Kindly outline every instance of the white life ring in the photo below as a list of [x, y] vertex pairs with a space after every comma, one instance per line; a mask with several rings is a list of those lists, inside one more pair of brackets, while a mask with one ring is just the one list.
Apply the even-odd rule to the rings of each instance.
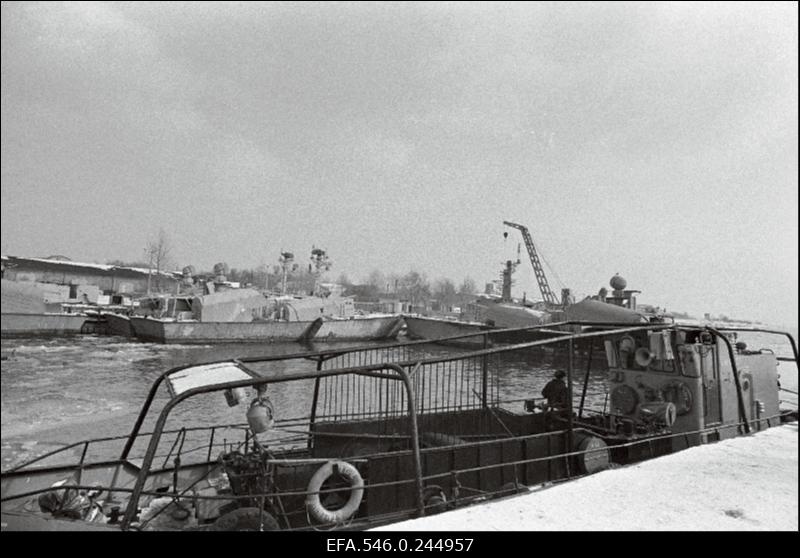
[[[332, 523], [337, 524], [348, 520], [355, 514], [361, 503], [364, 490], [364, 482], [358, 470], [348, 462], [338, 461], [327, 461], [312, 477], [306, 489], [309, 493], [306, 498], [306, 506], [308, 511], [313, 518], [322, 523]], [[321, 502], [319, 492], [324, 482], [334, 474], [334, 465], [340, 475], [348, 479], [351, 488], [349, 500], [342, 508], [332, 511], [325, 508]]]

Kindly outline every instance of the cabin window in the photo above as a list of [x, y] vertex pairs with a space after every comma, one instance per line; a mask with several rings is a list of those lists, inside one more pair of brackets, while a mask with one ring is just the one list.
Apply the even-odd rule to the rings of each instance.
[[605, 340], [604, 343], [608, 366], [610, 368], [614, 368], [618, 367], [618, 357], [615, 345], [613, 341], [609, 340]]
[[69, 299], [76, 299], [78, 296], [78, 285], [69, 285]]
[[675, 360], [675, 352], [672, 338], [668, 332], [654, 332], [649, 334], [646, 339], [642, 338], [637, 339], [631, 336], [625, 336], [615, 340], [605, 340], [604, 345], [607, 363], [609, 368], [621, 368], [641, 370], [647, 370], [664, 373], [676, 373], [678, 369]]

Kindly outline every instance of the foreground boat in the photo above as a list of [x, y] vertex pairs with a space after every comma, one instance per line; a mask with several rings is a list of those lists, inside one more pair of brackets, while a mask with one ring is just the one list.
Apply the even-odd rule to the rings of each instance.
[[[425, 342], [330, 350], [285, 356], [246, 358], [177, 368], [163, 374], [155, 382], [128, 437], [78, 442], [2, 473], [2, 529], [79, 529], [80, 528], [162, 530], [361, 529], [430, 514], [525, 490], [526, 487], [593, 473], [616, 464], [632, 463], [798, 419], [797, 412], [780, 409], [777, 360], [798, 361], [794, 338], [782, 332], [759, 331], [788, 336], [795, 358], [778, 357], [769, 351], [748, 351], [734, 346], [726, 330], [669, 324], [618, 327], [432, 358], [410, 358], [409, 346]], [[570, 392], [566, 409], [543, 410], [534, 390], [537, 367], [525, 378], [507, 373], [504, 362], [527, 362], [533, 348], [557, 345], [567, 355], [566, 385]], [[197, 428], [190, 423], [192, 402], [197, 413], [208, 413], [208, 393], [222, 393], [230, 406], [247, 401], [247, 390], [256, 389], [243, 414], [247, 423]], [[592, 362], [605, 371], [605, 388], [611, 397], [601, 408], [594, 408], [586, 402]], [[570, 364], [576, 342], [589, 342], [598, 358], [592, 361], [585, 371]], [[285, 360], [316, 362], [315, 370], [287, 372]], [[180, 429], [166, 428], [178, 405]], [[154, 401], [167, 401], [155, 418]], [[151, 433], [142, 432], [143, 423], [155, 424]]]

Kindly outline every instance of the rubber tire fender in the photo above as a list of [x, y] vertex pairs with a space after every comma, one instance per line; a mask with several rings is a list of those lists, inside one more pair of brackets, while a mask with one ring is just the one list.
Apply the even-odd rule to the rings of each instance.
[[[315, 520], [321, 523], [339, 524], [348, 520], [356, 513], [362, 501], [364, 490], [364, 481], [356, 467], [346, 461], [333, 460], [327, 462], [320, 467], [310, 479], [307, 489], [306, 506], [309, 513]], [[334, 473], [334, 465], [337, 469], [339, 474], [349, 480], [351, 490], [349, 499], [343, 507], [337, 510], [329, 510], [322, 505], [319, 492], [322, 486]]]

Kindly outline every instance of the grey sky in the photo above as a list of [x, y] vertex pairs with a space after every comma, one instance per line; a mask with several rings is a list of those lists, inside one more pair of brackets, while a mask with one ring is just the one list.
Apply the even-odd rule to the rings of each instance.
[[[306, 256], [313, 243], [328, 250], [339, 272], [358, 280], [375, 268], [403, 272], [413, 267], [432, 278], [472, 276], [479, 284], [498, 277], [501, 261], [513, 256], [520, 238], [514, 230], [504, 242], [502, 220], [525, 223], [559, 278], [579, 294], [594, 294], [617, 271], [642, 293], [640, 300], [679, 310], [728, 314], [796, 326], [798, 298], [797, 3], [644, 3], [638, 4], [502, 3], [287, 3], [2, 3], [2, 252], [36, 257], [62, 253], [82, 262], [141, 258], [146, 241], [162, 226], [172, 240], [178, 264], [209, 268], [218, 260], [240, 268], [275, 262], [281, 248]], [[527, 260], [516, 275], [517, 291], [539, 296]]]

